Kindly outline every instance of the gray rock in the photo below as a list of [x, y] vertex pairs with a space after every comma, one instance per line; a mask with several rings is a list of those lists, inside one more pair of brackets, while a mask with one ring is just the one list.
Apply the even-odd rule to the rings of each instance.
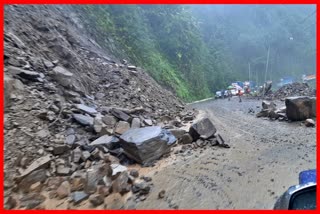
[[151, 119], [145, 119], [144, 122], [144, 124], [149, 125], [147, 126], [152, 126], [153, 124]]
[[43, 64], [44, 64], [46, 68], [50, 69], [54, 67], [54, 65], [51, 61], [44, 59], [43, 60]]
[[120, 134], [120, 135], [124, 133], [128, 130], [130, 129], [130, 124], [127, 122], [123, 121], [119, 121], [116, 126], [115, 128], [115, 132], [116, 134]]
[[187, 133], [183, 135], [179, 141], [179, 143], [184, 144], [191, 144], [193, 141], [193, 139], [189, 133]]
[[314, 97], [308, 97], [302, 96], [300, 97], [289, 97], [285, 99], [286, 111], [287, 118], [292, 121], [296, 121], [307, 120], [305, 119], [316, 117], [316, 98]]
[[128, 122], [129, 121], [131, 117], [125, 113], [118, 109], [112, 109], [111, 112], [111, 114], [118, 118], [120, 120]]
[[87, 171], [87, 183], [85, 187], [85, 189], [86, 193], [90, 193], [90, 194], [94, 193], [97, 189], [97, 185], [100, 183], [104, 183], [103, 179], [105, 178], [103, 177], [111, 177], [112, 173], [112, 168], [107, 164], [101, 164], [97, 165], [94, 165], [90, 168]]
[[314, 127], [315, 125], [315, 121], [312, 119], [306, 119], [305, 124], [307, 127]]
[[89, 195], [83, 191], [76, 191], [72, 193], [71, 192], [71, 197], [73, 202], [75, 203], [73, 204], [78, 204], [83, 201], [87, 199], [88, 199]]
[[64, 153], [69, 150], [69, 147], [66, 145], [58, 145], [54, 147], [53, 148], [53, 154], [56, 155], [60, 155]]
[[120, 137], [120, 142], [125, 154], [129, 157], [138, 162], [144, 164], [149, 163], [159, 158], [163, 155], [169, 152], [171, 147], [176, 141], [176, 139], [168, 130], [162, 129], [158, 126], [154, 126], [152, 127], [148, 127], [136, 129], [130, 129], [122, 135]]
[[76, 139], [76, 136], [72, 134], [67, 136], [65, 142], [67, 143], [65, 144], [72, 145], [73, 145]]
[[139, 118], [133, 118], [131, 124], [131, 128], [140, 128], [140, 124], [141, 122]]
[[73, 150], [72, 154], [71, 158], [72, 156], [72, 160], [74, 163], [78, 163], [80, 161], [82, 154], [82, 152], [80, 148], [78, 146], [77, 148]]
[[13, 74], [16, 75], [17, 75], [25, 79], [33, 81], [38, 81], [40, 77], [41, 78], [44, 78], [44, 75], [40, 73], [34, 71], [30, 71], [22, 69], [17, 67], [11, 66], [8, 67], [8, 72]]
[[81, 157], [81, 159], [85, 162], [89, 157], [90, 159], [91, 153], [88, 151], [83, 151]]
[[22, 180], [18, 185], [20, 190], [24, 192], [28, 192], [31, 185], [38, 182], [45, 182], [47, 178], [46, 172], [48, 172], [44, 169], [38, 169], [40, 170], [36, 170], [31, 173], [24, 178]]
[[60, 84], [65, 87], [70, 87], [72, 84], [72, 80], [73, 74], [64, 68], [60, 66], [58, 66], [54, 68], [51, 73], [54, 80], [55, 80]]
[[93, 194], [95, 195], [90, 195], [89, 199], [90, 203], [94, 206], [98, 206], [104, 203], [104, 196], [103, 196], [99, 194]]
[[107, 115], [103, 117], [102, 120], [106, 125], [113, 128], [117, 122], [117, 119], [113, 116]]
[[72, 115], [75, 120], [82, 125], [87, 126], [92, 126], [94, 122], [94, 119], [92, 117], [80, 114], [74, 114]]
[[30, 193], [24, 196], [20, 199], [20, 207], [25, 207], [27, 209], [32, 209], [36, 207], [41, 204], [41, 203], [45, 201], [46, 197], [38, 193]]
[[181, 129], [170, 129], [169, 131], [178, 139], [179, 139], [187, 132], [185, 130]]
[[84, 112], [89, 114], [94, 115], [98, 113], [94, 108], [86, 106], [87, 105], [79, 104], [75, 104], [75, 107], [80, 110]]
[[165, 190], [161, 190], [158, 194], [158, 198], [164, 198], [165, 194]]
[[132, 188], [132, 192], [134, 193], [138, 193], [142, 195], [145, 195], [149, 193], [151, 188], [150, 189], [150, 184], [146, 183], [148, 182], [143, 181], [138, 183], [133, 184]]
[[136, 71], [137, 70], [136, 66], [130, 65], [126, 67], [128, 68], [126, 69]]
[[60, 186], [58, 188], [56, 192], [57, 193], [57, 197], [60, 199], [62, 199], [68, 197], [71, 191], [71, 187], [69, 182], [67, 181], [63, 181], [65, 182], [62, 182]]
[[130, 171], [130, 175], [134, 177], [135, 178], [139, 177], [139, 173], [138, 170], [135, 169], [131, 169]]
[[62, 165], [58, 165], [57, 170], [57, 175], [64, 176], [70, 175], [71, 171], [72, 170], [68, 167], [66, 167]]
[[103, 136], [102, 136], [90, 143], [91, 146], [95, 146], [99, 147], [103, 146], [111, 150], [116, 149], [118, 147], [119, 143], [119, 139], [113, 136], [105, 135]]
[[193, 140], [196, 140], [200, 138], [203, 139], [207, 139], [213, 137], [216, 132], [216, 128], [208, 118], [204, 118], [192, 124], [189, 130], [190, 135], [192, 136]]
[[124, 166], [120, 164], [111, 164], [112, 172], [112, 176], [115, 177], [122, 172], [123, 172], [127, 171], [127, 167]]
[[27, 169], [23, 171], [19, 177], [17, 177], [17, 180], [21, 180], [22, 179], [33, 172], [39, 169], [44, 168], [48, 168], [49, 164], [52, 160], [52, 155], [46, 155], [46, 156], [36, 159]]
[[264, 109], [275, 110], [276, 108], [276, 104], [275, 103], [271, 101], [272, 102], [267, 101], [263, 101], [262, 104], [262, 109]]
[[127, 171], [123, 172], [121, 172], [119, 176], [114, 180], [112, 185], [112, 189], [114, 193], [118, 193], [122, 194], [126, 193], [130, 191], [131, 186], [132, 185], [128, 184], [129, 178]]

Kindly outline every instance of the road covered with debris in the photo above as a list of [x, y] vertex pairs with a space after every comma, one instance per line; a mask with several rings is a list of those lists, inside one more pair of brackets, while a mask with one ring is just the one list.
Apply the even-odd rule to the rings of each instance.
[[[258, 113], [262, 108], [262, 100], [244, 98], [241, 103], [236, 96], [229, 101], [225, 99], [217, 100], [209, 100], [191, 105], [188, 107], [197, 109], [210, 119], [225, 141], [232, 148], [206, 147], [194, 149], [188, 149], [176, 152], [174, 156], [160, 161], [156, 165], [149, 173], [153, 177], [154, 189], [146, 200], [138, 204], [137, 209], [272, 209], [276, 200], [288, 187], [298, 184], [299, 171], [316, 168], [316, 129], [307, 127], [301, 122], [293, 122], [274, 120], [267, 118], [257, 118], [253, 112]], [[285, 105], [280, 100], [277, 105]]]

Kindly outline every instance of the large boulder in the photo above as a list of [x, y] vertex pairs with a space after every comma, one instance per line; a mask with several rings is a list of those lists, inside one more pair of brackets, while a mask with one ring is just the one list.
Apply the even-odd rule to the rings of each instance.
[[189, 130], [189, 132], [192, 137], [194, 141], [200, 138], [205, 139], [207, 139], [213, 137], [216, 132], [216, 129], [212, 122], [207, 118], [204, 118], [192, 124]]
[[285, 102], [286, 106], [286, 114], [288, 119], [292, 121], [298, 121], [305, 120], [309, 118], [316, 117], [316, 97], [298, 96], [300, 97], [290, 97], [286, 98]]
[[143, 164], [147, 164], [159, 158], [163, 155], [169, 152], [172, 145], [176, 142], [176, 138], [172, 134], [171, 132], [158, 126], [151, 126], [153, 127], [138, 128], [134, 129], [130, 129], [120, 136], [120, 143], [126, 155], [139, 163]]

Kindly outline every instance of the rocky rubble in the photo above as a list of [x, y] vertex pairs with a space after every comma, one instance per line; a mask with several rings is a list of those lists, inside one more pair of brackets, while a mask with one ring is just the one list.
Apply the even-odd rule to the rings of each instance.
[[[305, 121], [305, 125], [308, 127], [315, 127], [315, 122], [311, 118], [316, 118], [316, 97], [311, 97], [302, 96], [298, 97], [287, 97], [285, 100], [284, 106], [277, 108], [277, 105], [272, 101], [262, 101], [262, 107], [261, 111], [256, 114], [257, 117], [267, 117], [272, 120], [289, 121]], [[251, 110], [248, 111], [251, 112]]]
[[144, 176], [140, 176], [137, 170], [127, 168], [134, 162], [151, 165], [162, 156], [167, 155], [176, 144], [194, 148], [218, 145], [228, 148], [209, 119], [204, 119], [193, 124], [189, 131], [182, 128], [192, 124], [197, 115], [195, 111], [185, 109], [184, 104], [171, 93], [160, 86], [141, 68], [111, 59], [101, 48], [84, 34], [76, 23], [66, 15], [73, 12], [59, 6], [17, 6], [11, 5], [5, 7], [5, 60], [5, 104], [4, 127], [5, 142], [4, 149], [5, 160], [4, 193], [6, 209], [46, 209], [45, 200], [66, 200], [69, 208], [74, 208], [89, 201], [92, 208], [100, 206], [106, 209], [128, 208], [123, 197], [132, 194], [135, 201], [144, 200], [152, 189], [152, 179]]
[[269, 93], [266, 97], [266, 99], [272, 99], [270, 100], [279, 99], [285, 99], [286, 97], [299, 96], [315, 96], [315, 90], [309, 87], [307, 83], [303, 83], [295, 82], [291, 84], [287, 84], [283, 86], [276, 91], [272, 93]]

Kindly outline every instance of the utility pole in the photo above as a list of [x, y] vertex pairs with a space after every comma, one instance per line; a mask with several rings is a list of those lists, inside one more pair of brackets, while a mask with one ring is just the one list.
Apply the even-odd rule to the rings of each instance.
[[250, 81], [251, 75], [250, 66], [250, 62], [248, 63], [249, 69], [249, 83]]
[[267, 58], [266, 67], [265, 76], [263, 90], [263, 99], [265, 95], [265, 93], [266, 82], [268, 67], [269, 60], [270, 48], [270, 44], [268, 47]]

